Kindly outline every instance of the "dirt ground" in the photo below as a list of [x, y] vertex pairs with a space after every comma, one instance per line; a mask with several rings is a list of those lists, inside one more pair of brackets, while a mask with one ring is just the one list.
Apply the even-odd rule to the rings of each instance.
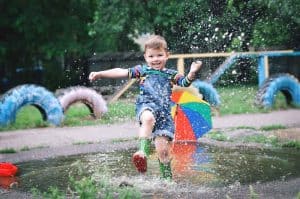
[[[9, 154], [0, 154], [0, 162], [10, 162], [15, 163], [39, 159], [43, 159], [55, 157], [86, 153], [102, 152], [110, 149], [117, 150], [122, 150], [125, 148], [132, 148], [136, 146], [137, 142], [136, 140], [138, 127], [134, 121], [124, 123], [109, 125], [103, 125], [79, 127], [52, 127], [46, 128], [21, 130], [6, 132], [0, 132], [0, 150], [11, 148], [17, 151], [17, 153]], [[300, 140], [300, 109], [292, 109], [282, 111], [275, 111], [271, 113], [234, 115], [214, 117], [212, 118], [213, 124], [213, 130], [226, 130], [229, 136], [242, 136], [253, 133], [258, 131], [244, 130], [239, 127], [251, 127], [257, 129], [267, 126], [277, 125], [281, 125], [287, 128], [272, 132], [281, 139], [293, 139]], [[280, 181], [272, 182], [262, 185], [254, 185], [255, 190], [263, 194], [264, 198], [295, 198], [295, 193], [300, 192], [300, 177], [289, 181]], [[214, 190], [215, 194], [211, 195], [207, 193], [190, 193], [187, 195], [181, 195], [181, 198], [225, 198], [224, 193], [232, 193], [232, 198], [241, 198], [249, 193], [249, 187], [244, 187], [238, 186], [220, 190]], [[29, 194], [16, 192], [12, 190], [0, 190], [0, 198], [31, 198]], [[199, 140], [207, 144], [218, 145], [221, 147], [227, 147], [228, 143], [222, 142], [218, 142], [205, 138]], [[229, 147], [238, 147], [240, 143], [231, 143]], [[257, 147], [251, 144], [247, 147]], [[125, 142], [113, 142], [122, 140]]]
[[[47, 148], [52, 148], [76, 145], [81, 144], [87, 144], [103, 142], [113, 140], [137, 138], [138, 126], [135, 121], [128, 121], [130, 122], [120, 123], [109, 125], [101, 125], [78, 127], [53, 127], [32, 129], [20, 130], [5, 132], [0, 132], [0, 150], [11, 148], [18, 151], [26, 149]], [[262, 127], [276, 125], [280, 125], [285, 127], [294, 129], [292, 133], [279, 133], [281, 137], [295, 136], [299, 136], [300, 120], [300, 109], [289, 109], [291, 110], [275, 111], [270, 113], [254, 114], [231, 115], [212, 117], [213, 130], [233, 128], [249, 127], [258, 129]], [[7, 158], [6, 155], [0, 154], [0, 161], [3, 161]], [[240, 131], [244, 133], [248, 131]]]

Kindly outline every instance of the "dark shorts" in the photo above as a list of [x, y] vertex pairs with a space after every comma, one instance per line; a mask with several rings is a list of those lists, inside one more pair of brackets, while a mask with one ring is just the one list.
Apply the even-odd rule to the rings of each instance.
[[168, 109], [161, 106], [159, 106], [154, 103], [143, 103], [141, 104], [137, 104], [136, 107], [137, 120], [141, 123], [140, 117], [143, 112], [143, 111], [148, 110], [152, 112], [154, 116], [155, 120], [155, 124], [152, 132], [152, 136], [154, 139], [158, 136], [165, 136], [169, 138], [169, 140], [173, 140], [174, 136], [174, 124], [173, 120], [171, 116], [171, 111]]

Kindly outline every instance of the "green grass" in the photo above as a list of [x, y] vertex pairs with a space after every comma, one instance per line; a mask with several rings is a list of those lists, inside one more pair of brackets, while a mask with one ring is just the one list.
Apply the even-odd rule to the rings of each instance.
[[245, 126], [240, 126], [232, 128], [232, 130], [239, 129], [245, 129], [256, 130], [256, 128], [255, 127]]
[[138, 138], [114, 138], [116, 139], [112, 139], [111, 142], [114, 143], [118, 143], [130, 141], [137, 139]]
[[[91, 116], [88, 108], [82, 104], [76, 104], [71, 106], [65, 114], [63, 126], [81, 126], [101, 124], [109, 124], [127, 121], [135, 119], [135, 106], [132, 94], [129, 98], [124, 98], [113, 103], [108, 104], [108, 112], [101, 118], [96, 120]], [[288, 107], [282, 94], [278, 94], [275, 100], [275, 106], [270, 110], [260, 108], [254, 105], [254, 100], [257, 90], [257, 86], [234, 86], [230, 87], [216, 87], [221, 99], [221, 106], [219, 108], [221, 115], [249, 113], [257, 113], [268, 112], [273, 110], [284, 109]], [[37, 108], [33, 106], [26, 106], [18, 111], [15, 123], [12, 124], [5, 127], [0, 128], [0, 131], [6, 131], [11, 130], [44, 127], [50, 126], [42, 118], [41, 114]]]
[[[246, 143], [257, 143], [266, 144], [270, 144], [274, 146], [277, 146], [279, 142], [278, 138], [274, 136], [268, 136], [268, 137], [262, 134], [257, 134], [259, 135], [253, 135], [245, 136], [236, 140]], [[219, 141], [224, 141], [233, 142], [234, 140], [229, 138], [226, 134], [226, 133], [219, 131], [212, 131], [205, 135], [208, 137], [208, 138]], [[295, 146], [290, 146], [293, 147]]]
[[6, 149], [1, 149], [0, 152], [0, 154], [7, 154], [16, 153], [17, 151], [15, 149], [11, 148], [4, 148]]
[[31, 149], [27, 146], [24, 146], [24, 147], [19, 150], [21, 151], [29, 151]]
[[290, 141], [287, 142], [282, 144], [282, 147], [290, 148], [294, 148], [300, 150], [300, 141], [294, 140]]
[[89, 142], [87, 141], [85, 142], [74, 142], [73, 145], [80, 145], [93, 144], [93, 142]]
[[221, 102], [220, 111], [221, 115], [232, 114], [249, 113], [264, 112], [266, 111], [259, 108], [254, 105], [254, 101], [255, 95], [257, 91], [257, 87], [251, 86], [245, 87], [247, 86], [237, 86], [235, 87], [222, 87], [216, 88], [220, 96]]
[[273, 146], [277, 146], [279, 142], [278, 138], [274, 136], [266, 136], [262, 134], [257, 135], [245, 136], [242, 140], [243, 142], [250, 143], [254, 143], [269, 144]]
[[213, 131], [209, 132], [206, 136], [211, 139], [213, 139], [219, 141], [229, 141], [229, 139], [224, 133], [217, 131]]
[[259, 87], [255, 86], [247, 86], [237, 85], [239, 86], [225, 87], [218, 87], [216, 88], [220, 96], [221, 102], [220, 111], [221, 115], [231, 114], [254, 113], [261, 113], [268, 112], [272, 110], [286, 109], [289, 107], [286, 102], [284, 96], [280, 91], [275, 98], [275, 101], [274, 106], [271, 110], [257, 107], [254, 103], [254, 100]]
[[[95, 119], [91, 116], [88, 108], [83, 104], [76, 104], [71, 106], [65, 114], [64, 123], [61, 125], [66, 126], [81, 126], [101, 124], [109, 124], [126, 121], [133, 120], [135, 117], [135, 107], [134, 102], [128, 102], [123, 100], [117, 101], [119, 102], [112, 103], [108, 105], [108, 112], [99, 119]], [[26, 106], [21, 108], [17, 114], [16, 121], [12, 124], [5, 127], [0, 128], [0, 131], [6, 131], [10, 130], [23, 129], [43, 127], [49, 126], [48, 122], [43, 121], [42, 116], [38, 109], [33, 106]]]
[[118, 122], [126, 121], [134, 119], [135, 115], [135, 108], [134, 103], [130, 102], [123, 101], [119, 101], [114, 103], [108, 104], [108, 112], [101, 117], [101, 118], [96, 120], [90, 115], [89, 110], [85, 105], [83, 105], [71, 106], [68, 110], [65, 115], [65, 119], [63, 125], [70, 126], [81, 126], [99, 124], [110, 124]]
[[43, 119], [41, 114], [37, 108], [33, 106], [28, 106], [30, 105], [23, 107], [18, 111], [15, 122], [13, 124], [9, 125], [6, 127], [2, 127], [1, 126], [0, 131], [11, 130], [22, 129], [31, 128], [46, 127], [47, 125], [47, 124]]
[[260, 128], [260, 130], [267, 131], [278, 130], [280, 129], [284, 129], [288, 128], [282, 125], [271, 125], [269, 126], [264, 126]]
[[[219, 131], [211, 131], [205, 135], [208, 138], [219, 141], [235, 142], [236, 141], [247, 143], [257, 143], [270, 145], [276, 147], [292, 148], [296, 149], [300, 149], [300, 141], [296, 140], [286, 141], [282, 142], [278, 137], [274, 136], [273, 135], [269, 136], [263, 134], [259, 134], [244, 136], [240, 138], [235, 139], [235, 140], [228, 137], [225, 132]], [[273, 128], [275, 129], [270, 129], [271, 130], [275, 130], [278, 128]], [[269, 129], [266, 130], [261, 130], [264, 131], [268, 131]]]

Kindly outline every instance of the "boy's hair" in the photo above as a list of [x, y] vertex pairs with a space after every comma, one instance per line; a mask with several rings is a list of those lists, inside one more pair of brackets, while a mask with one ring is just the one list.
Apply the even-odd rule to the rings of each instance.
[[144, 50], [146, 51], [148, 49], [162, 49], [166, 51], [167, 51], [167, 43], [165, 39], [164, 38], [164, 37], [157, 35], [154, 35], [150, 36], [148, 40], [145, 42], [145, 46]]

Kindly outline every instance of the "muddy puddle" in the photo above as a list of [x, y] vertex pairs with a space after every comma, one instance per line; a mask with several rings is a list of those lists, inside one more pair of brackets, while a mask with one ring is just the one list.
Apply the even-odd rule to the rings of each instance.
[[88, 176], [94, 179], [106, 177], [113, 186], [120, 186], [124, 183], [139, 190], [145, 195], [170, 192], [174, 193], [178, 192], [206, 190], [212, 188], [229, 186], [237, 183], [242, 184], [260, 183], [278, 180], [286, 180], [292, 178], [300, 177], [300, 155], [299, 151], [291, 149], [265, 150], [259, 150], [255, 149], [247, 150], [238, 150], [220, 149], [213, 147], [207, 147], [196, 144], [176, 144], [173, 149], [172, 156], [173, 182], [167, 182], [160, 179], [158, 163], [156, 154], [152, 153], [148, 161], [148, 171], [146, 175], [142, 175], [137, 173], [131, 162], [131, 157], [136, 149], [132, 149], [124, 151], [117, 151], [109, 153], [100, 153], [70, 156], [51, 159], [30, 161], [17, 164], [20, 170], [20, 174], [17, 178], [18, 182], [18, 186], [13, 188], [19, 191], [28, 192], [35, 188], [43, 192], [48, 190], [50, 186], [55, 187], [61, 190], [66, 190], [70, 183], [71, 176], [76, 179], [80, 179]]

